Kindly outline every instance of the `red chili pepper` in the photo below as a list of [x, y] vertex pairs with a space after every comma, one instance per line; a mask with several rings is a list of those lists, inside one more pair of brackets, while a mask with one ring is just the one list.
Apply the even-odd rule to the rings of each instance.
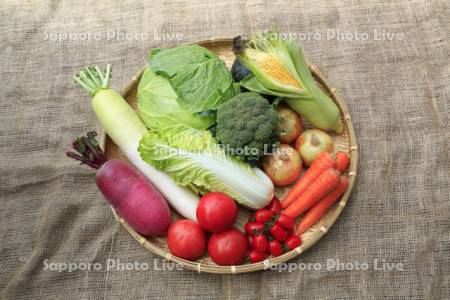
[[270, 229], [269, 231], [272, 236], [278, 241], [282, 242], [286, 240], [288, 236], [288, 235], [287, 231], [283, 229], [281, 225], [277, 224], [279, 223], [277, 221]]
[[252, 236], [252, 240], [253, 250], [254, 250], [258, 252], [266, 252], [268, 245], [268, 241], [266, 236], [264, 235], [258, 235], [253, 237]]
[[260, 223], [264, 223], [270, 220], [273, 216], [272, 210], [264, 208], [262, 209], [260, 209], [255, 212], [255, 221]]
[[285, 242], [285, 247], [286, 245], [287, 249], [292, 250], [301, 245], [302, 241], [300, 237], [301, 236], [294, 235], [290, 235]]
[[282, 206], [280, 200], [275, 196], [274, 196], [271, 201], [267, 207], [269, 209], [273, 212], [274, 215], [276, 215], [281, 212]]
[[277, 220], [280, 225], [285, 229], [293, 229], [295, 225], [295, 220], [292, 218], [282, 213]]
[[267, 253], [263, 253], [259, 252], [253, 250], [253, 251], [250, 252], [249, 257], [250, 261], [253, 263], [261, 262], [267, 258]]
[[271, 255], [275, 257], [280, 255], [284, 253], [281, 243], [276, 240], [273, 240], [269, 242], [269, 251]]
[[244, 228], [246, 233], [250, 236], [254, 236], [262, 234], [264, 230], [264, 225], [263, 223], [255, 222], [249, 222], [245, 224]]

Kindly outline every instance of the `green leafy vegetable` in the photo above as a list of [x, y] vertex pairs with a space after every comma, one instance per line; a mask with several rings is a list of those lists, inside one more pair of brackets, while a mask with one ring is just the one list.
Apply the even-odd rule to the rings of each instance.
[[235, 96], [239, 91], [239, 86], [234, 82], [230, 72], [226, 67], [225, 63], [216, 55], [207, 49], [197, 45], [184, 45], [173, 48], [167, 49], [152, 49], [149, 58], [149, 64], [151, 68], [155, 73], [168, 79], [175, 92], [178, 96], [178, 101], [183, 108], [191, 112], [199, 112], [214, 109], [222, 103]]
[[259, 34], [252, 38], [246, 45], [245, 49], [239, 56], [242, 62], [252, 73], [241, 81], [241, 85], [251, 91], [286, 98], [284, 99], [290, 107], [300, 114], [313, 125], [320, 129], [328, 131], [342, 132], [343, 128], [343, 124], [340, 118], [340, 113], [338, 108], [331, 98], [323, 92], [315, 82], [311, 74], [301, 48], [297, 43], [281, 39], [277, 33], [270, 32], [264, 35]]
[[67, 151], [66, 154], [68, 157], [72, 158], [81, 162], [81, 164], [85, 164], [95, 169], [99, 169], [107, 160], [106, 157], [101, 149], [97, 140], [96, 141], [97, 132], [93, 131], [88, 132], [86, 136], [79, 137], [72, 143], [72, 147], [74, 151]]
[[137, 94], [138, 111], [142, 120], [148, 128], [156, 130], [177, 124], [184, 124], [200, 130], [206, 129], [211, 126], [214, 122], [213, 116], [205, 115], [200, 115], [196, 113], [189, 112], [181, 107], [178, 101], [178, 97], [167, 79], [161, 76], [156, 75], [149, 67], [144, 72], [140, 81]]
[[175, 126], [158, 131], [151, 131], [142, 138], [138, 150], [141, 155], [142, 159], [158, 169], [167, 173], [180, 185], [189, 187], [197, 192], [204, 193], [211, 191], [218, 191], [226, 193], [240, 203], [248, 207], [256, 209], [266, 206], [271, 200], [274, 189], [272, 182], [260, 169], [251, 167], [247, 164], [227, 156], [224, 151], [217, 143], [209, 131], [200, 131], [184, 126]]

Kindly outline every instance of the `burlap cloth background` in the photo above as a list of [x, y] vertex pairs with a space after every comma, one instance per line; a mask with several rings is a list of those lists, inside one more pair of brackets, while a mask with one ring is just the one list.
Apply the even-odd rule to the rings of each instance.
[[[31, 299], [50, 298], [81, 299], [104, 298], [179, 298], [258, 299], [262, 298], [331, 299], [449, 299], [450, 291], [450, 159], [449, 155], [450, 83], [450, 9], [448, 1], [238, 1], [166, 1], [143, 4], [123, 0], [100, 4], [96, 1], [3, 1], [0, 5], [0, 75], [1, 91], [0, 168], [1, 172], [0, 247], [0, 299], [22, 298]], [[270, 271], [236, 276], [220, 276], [184, 271], [155, 270], [153, 263], [162, 264], [161, 260], [146, 251], [117, 225], [108, 206], [96, 189], [93, 172], [67, 159], [64, 152], [74, 137], [99, 127], [90, 105], [89, 96], [71, 83], [71, 76], [85, 65], [111, 63], [113, 67], [112, 87], [120, 90], [145, 63], [149, 48], [156, 46], [166, 46], [213, 37], [232, 37], [239, 34], [248, 34], [252, 28], [266, 28], [275, 21], [285, 33], [320, 33], [322, 38], [303, 41], [307, 57], [324, 71], [350, 107], [360, 146], [360, 163], [357, 183], [348, 205], [331, 231], [315, 246], [293, 262], [298, 263], [317, 263], [322, 269], [287, 272]], [[61, 272], [44, 270], [46, 258], [48, 262], [103, 263], [108, 259], [152, 263], [149, 271], [112, 270]], [[369, 270], [326, 270], [327, 259], [370, 264]], [[368, 39], [354, 40], [324, 37], [328, 28], [345, 33], [369, 33]], [[403, 271], [373, 270], [374, 260], [403, 264]], [[405, 37], [390, 42], [375, 40], [374, 29], [391, 33], [402, 33]], [[106, 30], [147, 36], [124, 40], [106, 37]], [[165, 34], [180, 33], [184, 41], [161, 41]], [[74, 33], [76, 38], [55, 40], [57, 33]], [[97, 34], [82, 42], [80, 33]]]

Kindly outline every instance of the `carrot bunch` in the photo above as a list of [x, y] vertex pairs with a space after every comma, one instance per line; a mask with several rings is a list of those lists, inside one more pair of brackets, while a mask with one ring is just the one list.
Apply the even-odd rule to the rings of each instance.
[[290, 191], [282, 203], [284, 209], [284, 213], [290, 217], [295, 218], [305, 213], [297, 229], [296, 234], [300, 234], [304, 232], [320, 219], [320, 218], [339, 198], [344, 193], [348, 185], [348, 179], [340, 175], [346, 170], [350, 160], [346, 153], [338, 152], [335, 160], [329, 152], [322, 152], [316, 159], [310, 167]]

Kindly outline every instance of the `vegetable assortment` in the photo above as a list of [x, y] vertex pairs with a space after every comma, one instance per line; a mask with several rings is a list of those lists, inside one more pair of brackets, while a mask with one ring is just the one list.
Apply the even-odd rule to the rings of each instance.
[[[96, 182], [100, 191], [121, 217], [138, 232], [146, 236], [167, 235], [167, 247], [174, 256], [189, 260], [196, 260], [208, 254], [217, 265], [239, 265], [247, 262], [258, 263], [270, 257], [275, 257], [301, 246], [303, 233], [313, 226], [347, 190], [348, 180], [343, 174], [351, 162], [347, 153], [335, 152], [334, 140], [327, 132], [341, 133], [344, 128], [338, 108], [331, 98], [315, 83], [300, 46], [294, 42], [277, 39], [270, 33], [256, 34], [248, 42], [236, 37], [233, 44], [236, 58], [230, 71], [215, 53], [198, 45], [183, 45], [168, 49], [151, 49], [148, 59], [148, 64], [140, 79], [137, 94], [137, 113], [121, 95], [108, 87], [111, 70], [109, 64], [103, 72], [97, 67], [87, 67], [75, 76], [74, 80], [93, 96], [92, 107], [103, 128], [129, 161], [113, 159], [108, 162], [92, 132], [75, 141], [68, 156], [97, 169]], [[241, 231], [237, 224], [239, 204], [253, 211]], [[281, 202], [274, 194], [275, 186], [290, 186], [287, 194]], [[169, 205], [185, 219], [172, 221]], [[314, 128], [305, 130], [303, 120], [309, 122]]]

